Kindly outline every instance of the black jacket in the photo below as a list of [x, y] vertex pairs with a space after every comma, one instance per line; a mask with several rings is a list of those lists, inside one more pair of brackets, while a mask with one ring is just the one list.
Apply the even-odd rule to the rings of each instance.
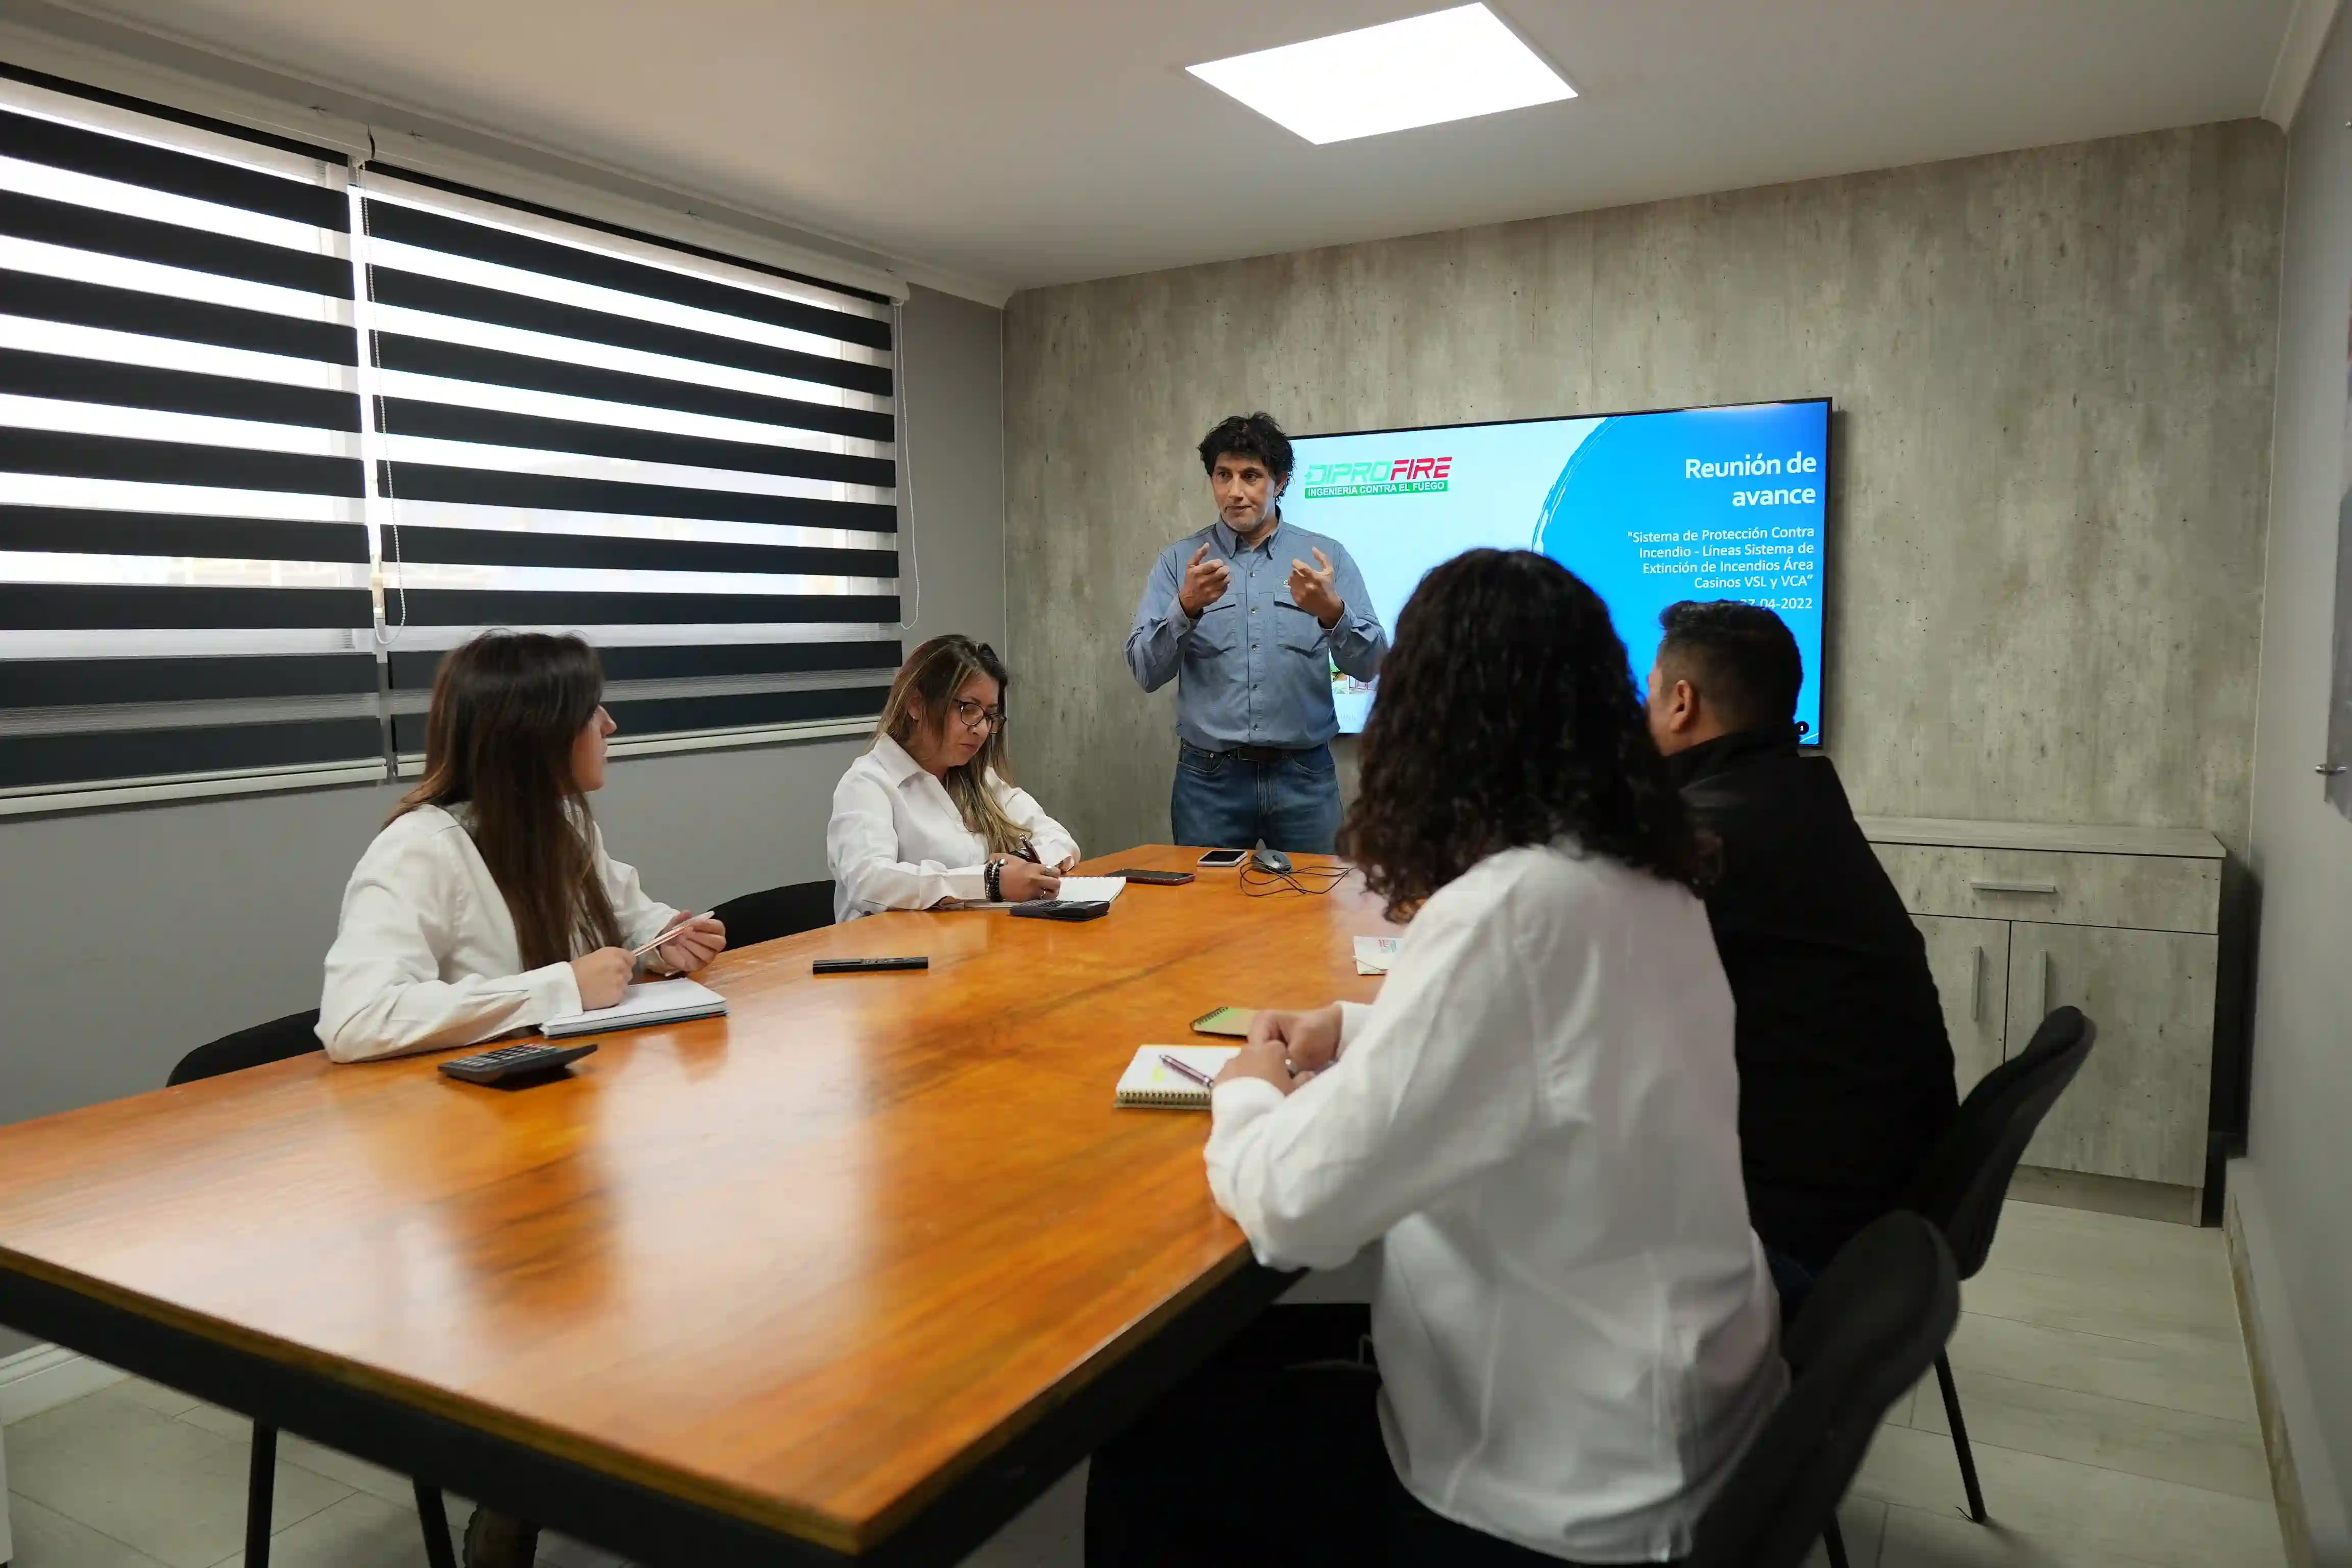
[[1895, 1205], [1956, 1112], [1954, 1062], [1922, 939], [1860, 829], [1830, 761], [1801, 754], [1794, 729], [1728, 734], [1674, 755], [1667, 762], [1699, 822], [1721, 842], [1720, 875], [1706, 899], [1718, 951], [1735, 1000], [1741, 1147], [1753, 1226], [1766, 1243], [1818, 1268], [1857, 1230]]

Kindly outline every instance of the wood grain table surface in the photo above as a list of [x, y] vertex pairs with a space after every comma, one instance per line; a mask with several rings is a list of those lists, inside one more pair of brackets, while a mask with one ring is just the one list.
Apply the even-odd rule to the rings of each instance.
[[[1132, 884], [1102, 921], [1068, 924], [982, 911], [886, 914], [722, 955], [700, 977], [730, 998], [730, 1016], [613, 1035], [564, 1081], [512, 1092], [456, 1083], [434, 1070], [449, 1053], [343, 1067], [313, 1056], [0, 1129], [0, 1268], [831, 1550], [856, 1553], [885, 1539], [949, 1484], [1248, 1260], [1245, 1244], [1206, 1192], [1201, 1114], [1114, 1110], [1113, 1086], [1139, 1044], [1190, 1041], [1189, 1020], [1214, 1005], [1301, 1006], [1375, 994], [1352, 964], [1352, 936], [1392, 931], [1357, 877], [1326, 896], [1260, 895], [1228, 870], [1172, 889]], [[928, 953], [929, 971], [814, 978], [814, 957]], [[1191, 868], [1198, 851], [1150, 846], [1082, 866]]]

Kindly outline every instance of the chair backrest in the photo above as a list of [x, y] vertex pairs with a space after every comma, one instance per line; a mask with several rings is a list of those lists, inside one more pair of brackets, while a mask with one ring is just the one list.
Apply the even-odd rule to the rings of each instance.
[[1793, 1376], [1791, 1386], [1701, 1519], [1685, 1568], [1795, 1568], [1822, 1534], [1888, 1409], [1933, 1366], [1958, 1319], [1958, 1282], [1951, 1255], [1937, 1227], [1916, 1214], [1900, 1211], [1882, 1216], [1850, 1240], [1818, 1279], [1782, 1345]]
[[1923, 1164], [1905, 1205], [1934, 1222], [1943, 1233], [1963, 1279], [1979, 1271], [1991, 1246], [2006, 1192], [2025, 1148], [2053, 1104], [2079, 1070], [2096, 1037], [2095, 1026], [2078, 1010], [2068, 1005], [2048, 1014], [2025, 1050], [1990, 1071], [1968, 1095], [1944, 1139]]
[[237, 1031], [194, 1049], [180, 1060], [167, 1079], [168, 1088], [322, 1049], [314, 1028], [320, 1014], [314, 1008]]
[[833, 903], [834, 888], [830, 879], [778, 887], [732, 899], [716, 907], [713, 912], [726, 926], [729, 948], [741, 948], [828, 925], [834, 922]]

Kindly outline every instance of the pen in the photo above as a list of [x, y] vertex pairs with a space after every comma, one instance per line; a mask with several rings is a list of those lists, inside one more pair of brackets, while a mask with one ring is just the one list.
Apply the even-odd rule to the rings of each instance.
[[635, 959], [643, 956], [675, 938], [696, 921], [709, 917], [716, 910], [695, 915], [683, 916], [678, 921], [647, 942], [632, 950], [630, 956]]
[[1163, 1052], [1159, 1055], [1160, 1062], [1203, 1088], [1214, 1089], [1214, 1081], [1213, 1078], [1184, 1061]]
[[1033, 843], [1024, 838], [1017, 851], [1020, 858], [1034, 864], [1043, 864], [1035, 851]]

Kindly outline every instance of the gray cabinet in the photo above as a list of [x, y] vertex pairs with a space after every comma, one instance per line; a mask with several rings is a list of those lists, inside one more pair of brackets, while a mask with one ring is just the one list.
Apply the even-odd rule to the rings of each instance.
[[2020, 1048], [2052, 1006], [2075, 1005], [2097, 1024], [2098, 1038], [2078, 1078], [2052, 1110], [2025, 1155], [2029, 1163], [2195, 1187], [2204, 1182], [2218, 941], [2214, 935], [2016, 921], [2011, 928], [2009, 1039]]
[[1862, 826], [1924, 937], [1954, 1048], [1957, 1085], [1963, 1097], [1990, 1068], [2023, 1049], [2050, 1008], [2077, 1005], [2098, 1026], [2098, 1038], [2083, 1071], [2052, 1110], [2024, 1158], [2035, 1167], [2196, 1190], [2205, 1179], [2223, 849], [2209, 834], [2186, 830], [2064, 826], [1864, 817]]
[[1954, 1058], [1957, 1091], [1963, 1098], [1983, 1076], [2004, 1059], [2008, 1002], [2010, 927], [2003, 920], [1916, 914], [1912, 918], [1925, 938], [1929, 966], [1940, 998]]

